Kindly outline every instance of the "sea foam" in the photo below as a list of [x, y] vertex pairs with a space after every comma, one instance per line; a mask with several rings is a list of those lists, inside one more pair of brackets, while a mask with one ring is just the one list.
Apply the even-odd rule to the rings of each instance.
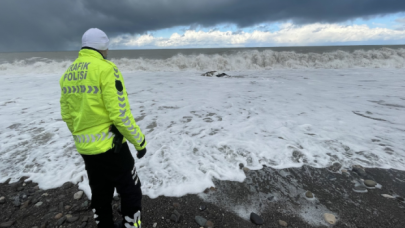
[[[145, 194], [155, 198], [160, 195], [173, 196], [202, 192], [206, 188], [214, 185], [213, 178], [221, 180], [242, 181], [246, 176], [239, 168], [239, 162], [251, 169], [261, 169], [264, 165], [276, 168], [300, 167], [304, 164], [314, 167], [326, 167], [338, 161], [346, 169], [357, 163], [365, 167], [396, 168], [404, 171], [405, 155], [405, 118], [405, 105], [404, 68], [386, 67], [388, 68], [315, 69], [311, 68], [291, 69], [253, 70], [236, 70], [227, 72], [231, 78], [203, 77], [197, 68], [184, 67], [187, 71], [149, 71], [123, 72], [132, 112], [148, 141], [148, 152], [142, 160], [136, 159], [136, 164]], [[51, 74], [28, 73], [18, 75], [1, 73], [0, 96], [0, 153], [0, 183], [10, 177], [15, 181], [22, 176], [29, 176], [31, 180], [38, 182], [41, 188], [57, 187], [68, 181], [78, 182], [84, 179], [80, 186], [90, 195], [82, 159], [75, 148], [73, 139], [65, 123], [61, 120], [59, 100], [60, 96], [59, 79], [65, 69], [60, 66], [60, 70]], [[376, 62], [399, 63], [399, 54], [383, 56]], [[48, 69], [47, 64], [37, 62], [30, 64], [38, 66], [37, 70]], [[254, 52], [240, 54], [239, 59], [248, 56], [251, 61]], [[171, 61], [179, 60], [183, 56], [176, 56]], [[130, 146], [132, 153], [136, 154], [134, 147]], [[260, 56], [269, 52], [255, 53]], [[203, 56], [203, 60], [214, 62]], [[170, 60], [156, 60], [164, 63]]]
[[[382, 48], [375, 50], [357, 50], [353, 52], [341, 51], [326, 52], [321, 54], [317, 53], [304, 53], [306, 54], [284, 51], [280, 52], [269, 50], [257, 51], [259, 50], [249, 50], [237, 52], [236, 54], [192, 55], [178, 55], [165, 59], [146, 59], [142, 58], [130, 59], [126, 58], [112, 59], [122, 72], [147, 71], [173, 71], [196, 70], [204, 71], [208, 70], [229, 71], [243, 70], [294, 69], [313, 68], [332, 69], [355, 68], [401, 68], [405, 66], [405, 49], [398, 49]], [[55, 61], [51, 59], [41, 58], [28, 58], [30, 59], [21, 60], [0, 64], [0, 74], [7, 74], [11, 75], [20, 74], [62, 74], [71, 63], [71, 60], [61, 61]]]

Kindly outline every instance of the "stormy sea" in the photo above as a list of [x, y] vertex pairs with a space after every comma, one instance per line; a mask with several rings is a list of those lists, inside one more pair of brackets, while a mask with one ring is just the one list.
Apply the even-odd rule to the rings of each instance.
[[[110, 50], [108, 59], [115, 63], [123, 75], [133, 116], [148, 140], [148, 152], [142, 160], [136, 159], [136, 167], [142, 183], [145, 227], [193, 227], [211, 226], [210, 221], [217, 227], [254, 227], [257, 223], [264, 227], [405, 227], [405, 222], [402, 218], [405, 212], [405, 115], [405, 46], [338, 46], [330, 47], [232, 48], [213, 49]], [[74, 147], [74, 140], [61, 118], [59, 102], [60, 94], [59, 79], [77, 56], [77, 51], [60, 52], [0, 53], [0, 184], [0, 224], [9, 222], [11, 227], [39, 227], [71, 224], [71, 227], [96, 227], [88, 206], [91, 195], [83, 160]], [[115, 217], [119, 217], [119, 195], [113, 203]], [[84, 195], [75, 200], [73, 194], [84, 191]], [[136, 154], [135, 148], [130, 146], [132, 154]]]

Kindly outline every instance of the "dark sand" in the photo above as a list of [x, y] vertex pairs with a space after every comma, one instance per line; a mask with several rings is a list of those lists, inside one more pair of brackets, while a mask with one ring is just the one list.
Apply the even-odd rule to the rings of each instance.
[[[318, 169], [305, 166], [304, 167], [279, 170], [266, 167], [256, 171], [247, 171], [247, 177], [243, 183], [235, 182], [214, 180], [216, 187], [197, 195], [187, 195], [179, 198], [173, 197], [159, 197], [154, 199], [144, 196], [143, 204], [144, 208], [142, 227], [149, 228], [156, 222], [158, 227], [200, 227], [195, 221], [195, 216], [199, 215], [213, 222], [216, 227], [280, 227], [279, 220], [287, 222], [289, 227], [330, 227], [323, 218], [323, 213], [330, 213], [336, 216], [337, 220], [333, 227], [376, 227], [380, 228], [391, 227], [405, 228], [405, 204], [402, 200], [405, 195], [405, 171], [377, 169], [365, 169], [366, 173], [353, 172], [350, 168], [347, 174], [335, 173], [325, 169]], [[6, 183], [0, 184], [0, 197], [5, 195], [6, 199], [0, 206], [0, 228], [2, 223], [15, 221], [11, 227], [56, 227], [58, 220], [54, 218], [58, 213], [69, 214], [79, 219], [70, 223], [66, 220], [60, 227], [96, 227], [91, 210], [86, 205], [87, 198], [84, 194], [80, 200], [73, 199], [73, 195], [78, 191], [77, 185], [68, 186], [46, 190], [36, 190], [36, 183], [25, 182], [23, 177], [19, 182], [10, 184]], [[362, 183], [361, 179], [373, 179], [382, 186], [381, 188], [369, 189], [367, 193], [358, 193], [352, 190], [356, 183]], [[263, 226], [257, 226], [248, 221], [250, 212], [255, 212], [263, 218], [264, 222]], [[174, 209], [183, 216], [178, 224], [169, 220]], [[113, 200], [114, 215], [115, 219], [122, 219], [117, 211], [120, 202]], [[313, 192], [315, 198], [310, 200], [305, 197], [306, 190]], [[398, 197], [393, 199], [383, 197], [381, 194], [388, 194]], [[16, 196], [21, 203], [20, 207], [15, 205]], [[201, 205], [205, 205], [207, 209], [203, 211], [198, 210]], [[40, 206], [35, 206], [36, 201], [44, 203]], [[81, 221], [87, 216], [87, 222]], [[71, 208], [65, 209], [68, 204]]]

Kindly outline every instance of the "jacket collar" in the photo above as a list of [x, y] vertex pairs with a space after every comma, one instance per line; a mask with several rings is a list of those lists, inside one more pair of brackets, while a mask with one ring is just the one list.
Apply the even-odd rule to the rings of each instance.
[[97, 50], [93, 48], [89, 47], [82, 47], [80, 51], [79, 52], [79, 56], [90, 56], [100, 59], [105, 59], [101, 53]]

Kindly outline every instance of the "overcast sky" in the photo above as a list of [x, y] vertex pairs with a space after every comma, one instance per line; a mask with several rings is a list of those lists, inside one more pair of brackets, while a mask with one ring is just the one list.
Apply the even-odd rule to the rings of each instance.
[[99, 28], [106, 32], [111, 41], [110, 49], [171, 48], [242, 47], [261, 46], [327, 45], [366, 44], [405, 44], [405, 0], [399, 0], [116, 0], [112, 1], [102, 0], [0, 0], [0, 52], [74, 50], [80, 49], [82, 35], [89, 28], [94, 27]]

